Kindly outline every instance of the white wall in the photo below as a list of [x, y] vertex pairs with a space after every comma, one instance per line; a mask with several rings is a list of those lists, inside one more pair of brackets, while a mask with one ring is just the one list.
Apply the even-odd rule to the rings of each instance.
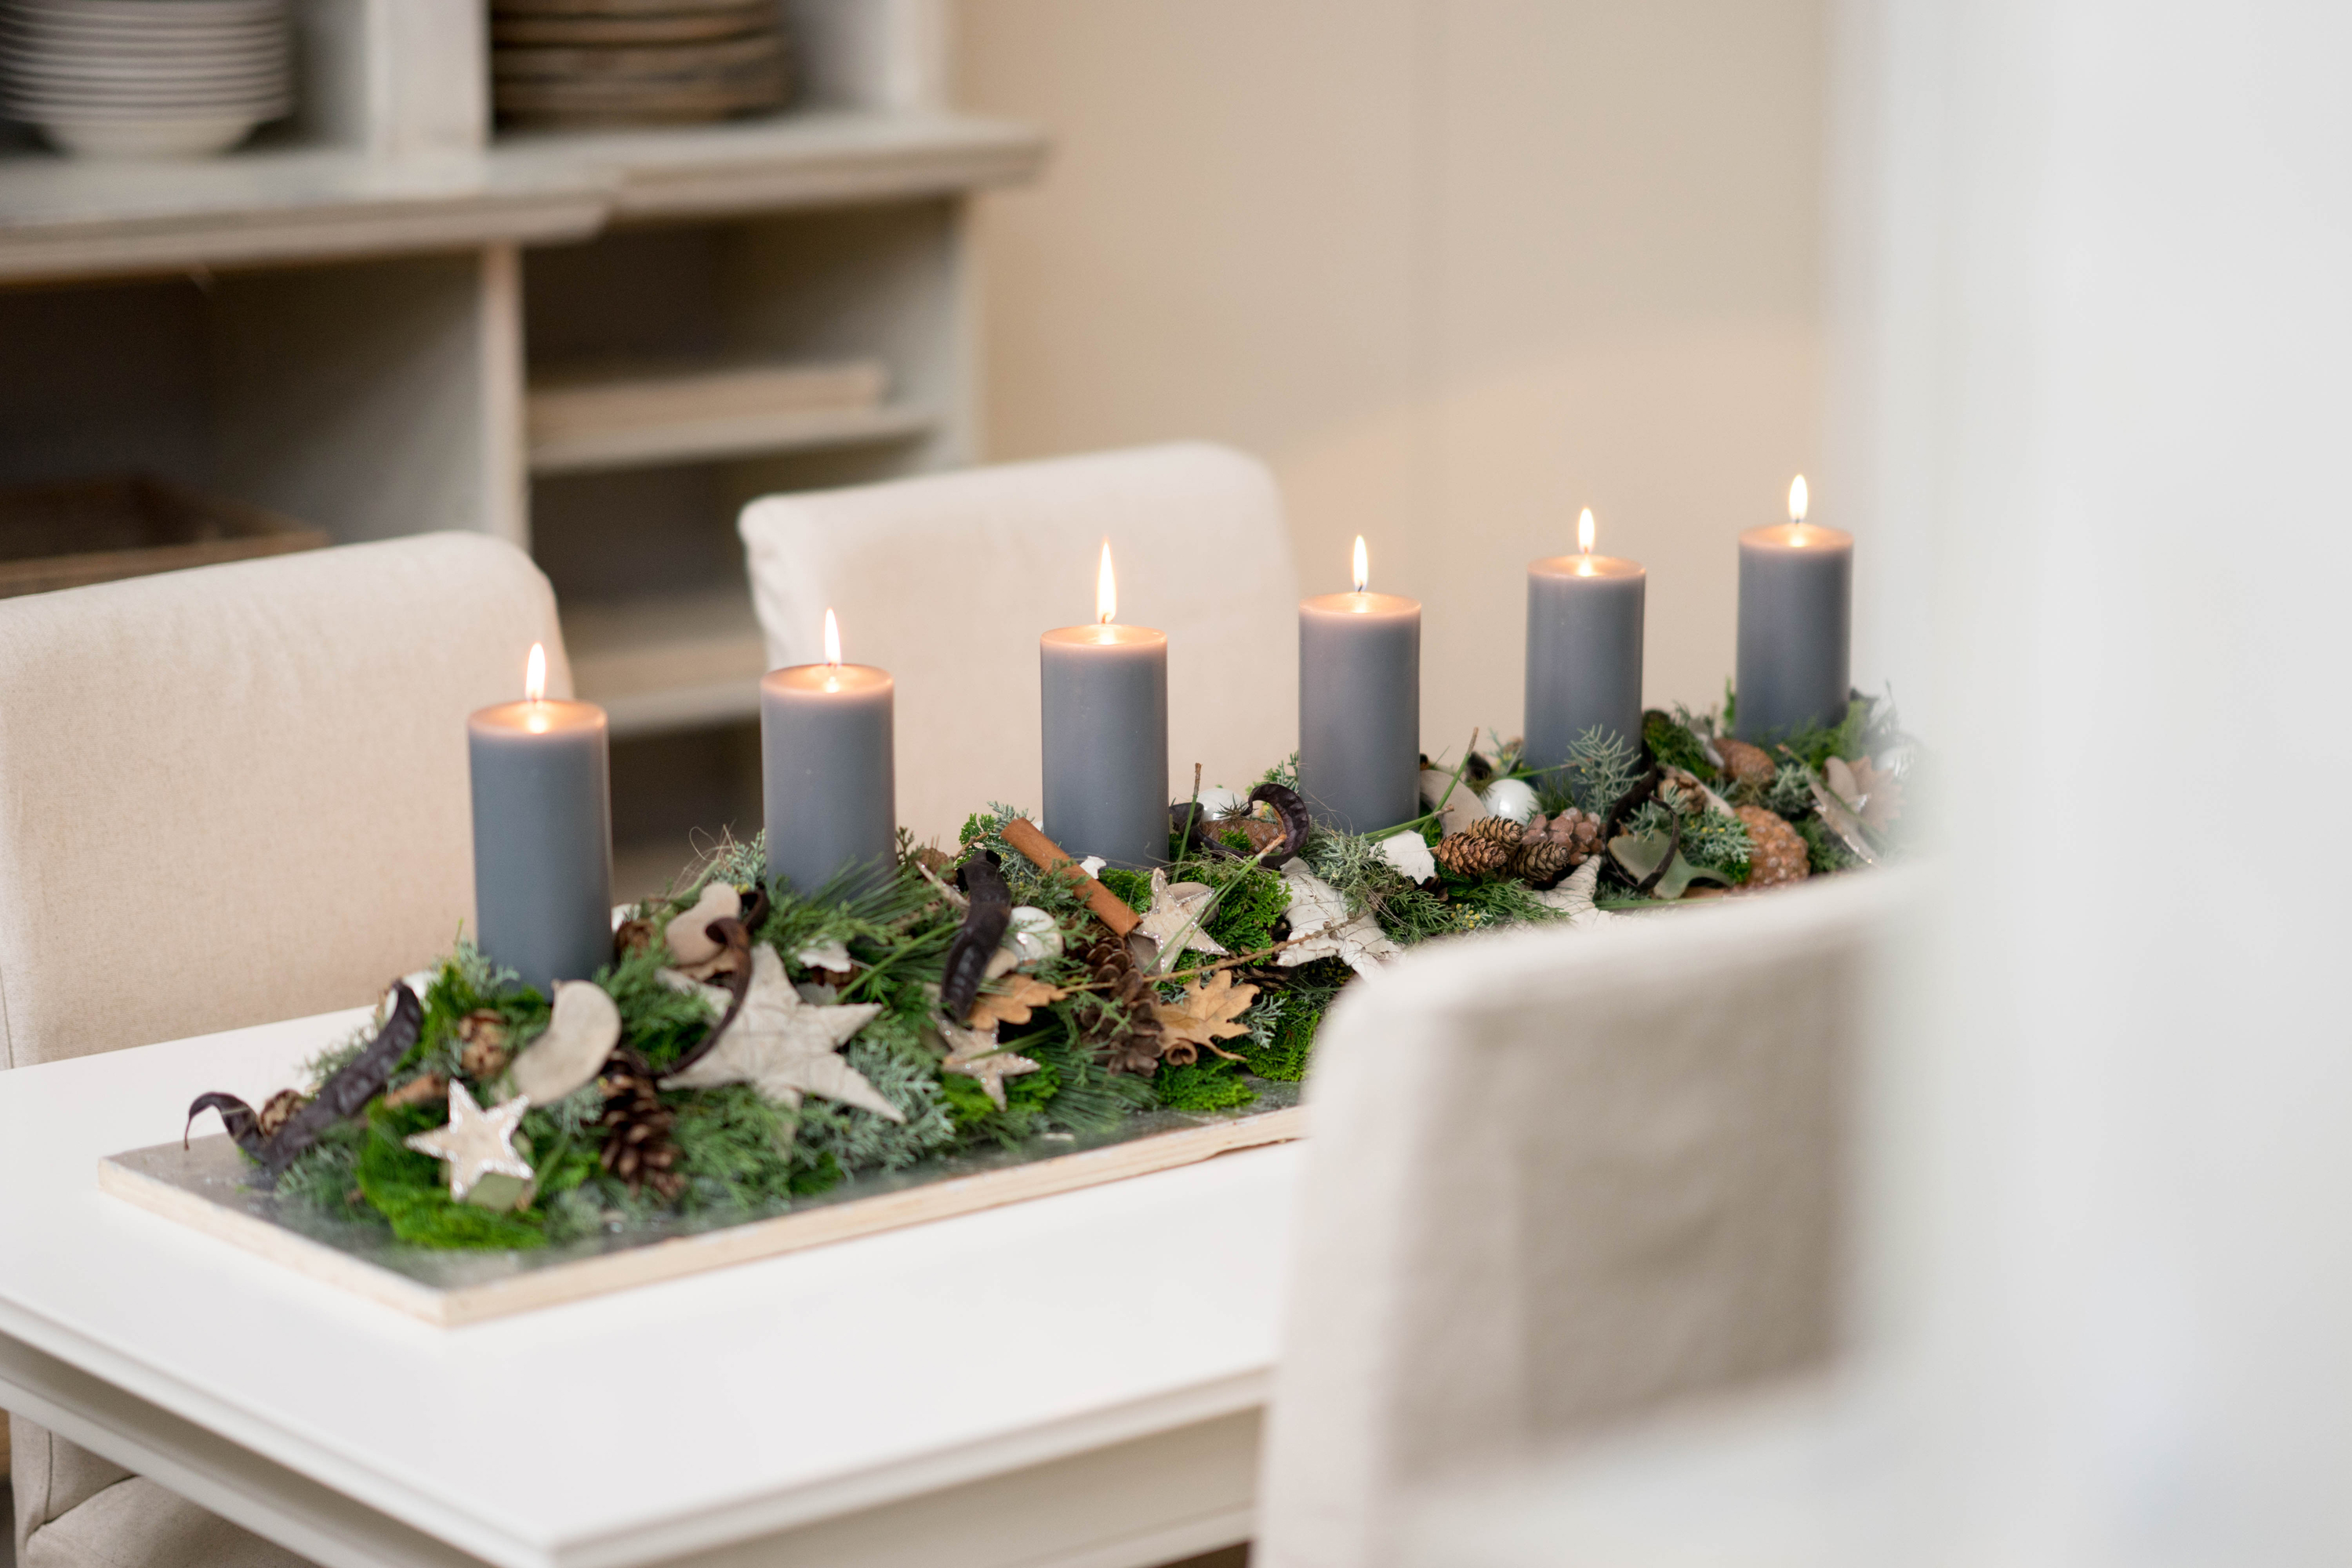
[[960, 101], [1046, 126], [1057, 147], [1043, 182], [982, 203], [987, 453], [1007, 459], [1193, 435], [1233, 441], [1274, 464], [1290, 506], [1303, 584], [1343, 589], [1349, 540], [1369, 537], [1376, 586], [1424, 599], [1424, 745], [1456, 752], [1474, 723], [1519, 730], [1526, 560], [1570, 549], [1577, 507], [1595, 508], [1604, 548], [1649, 564], [1648, 700], [1713, 702], [1731, 669], [1736, 531], [1776, 520], [1791, 473], [1813, 475], [1819, 520], [1854, 529], [1867, 558], [1871, 524], [1816, 468], [1818, 174], [1824, 46], [1821, 0], [961, 0], [958, 37]]

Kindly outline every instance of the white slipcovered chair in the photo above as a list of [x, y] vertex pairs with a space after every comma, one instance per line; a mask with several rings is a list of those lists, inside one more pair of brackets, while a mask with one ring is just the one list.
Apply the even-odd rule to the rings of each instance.
[[[473, 913], [465, 715], [518, 695], [530, 643], [548, 647], [551, 691], [570, 691], [551, 591], [526, 555], [479, 535], [449, 533], [365, 544], [0, 601], [0, 1066], [13, 1068], [362, 1004], [446, 947]], [[281, 1568], [298, 1558], [18, 1416], [12, 1421], [18, 1568], [131, 1568], [144, 1563]]]
[[1866, 996], [1883, 930], [1907, 889], [1900, 873], [1874, 873], [1718, 908], [1618, 922], [1600, 931], [1539, 930], [1449, 944], [1414, 956], [1345, 994], [1322, 1033], [1308, 1092], [1313, 1128], [1264, 1460], [1260, 1531], [1252, 1561], [1265, 1568], [1372, 1568], [1446, 1562], [1444, 1542], [1414, 1542], [1426, 1506], [1614, 1422], [1822, 1363], [1835, 1339], [1850, 1071], [1873, 1010]]
[[1187, 443], [973, 469], [847, 489], [765, 497], [746, 507], [739, 524], [772, 667], [821, 661], [824, 611], [837, 611], [847, 660], [884, 667], [895, 675], [898, 819], [919, 838], [951, 837], [967, 814], [992, 799], [1034, 808], [1040, 801], [1039, 635], [1049, 628], [1093, 621], [1098, 548], [1108, 538], [1116, 562], [1119, 621], [1163, 629], [1169, 641], [1171, 798], [1190, 795], [1194, 763], [1204, 766], [1204, 783], [1243, 788], [1296, 748], [1297, 582], [1277, 488], [1261, 462], [1227, 447]]

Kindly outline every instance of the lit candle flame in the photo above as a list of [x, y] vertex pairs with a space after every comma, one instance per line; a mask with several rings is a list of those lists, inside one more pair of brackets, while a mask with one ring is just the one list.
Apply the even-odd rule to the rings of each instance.
[[1809, 507], [1809, 490], [1804, 478], [1801, 473], [1793, 479], [1789, 493], [1788, 506], [1791, 525], [1801, 526], [1805, 522]]
[[1580, 554], [1590, 555], [1593, 552], [1595, 542], [1595, 522], [1591, 510], [1587, 508], [1580, 511], [1578, 525], [1578, 539]]
[[824, 663], [836, 670], [842, 662], [840, 635], [835, 611], [829, 606], [824, 614]]
[[1354, 541], [1352, 559], [1352, 576], [1354, 592], [1360, 594], [1366, 591], [1369, 578], [1368, 564], [1368, 554], [1365, 541], [1362, 536], [1357, 536]]
[[1098, 568], [1097, 592], [1097, 624], [1109, 625], [1115, 620], [1117, 606], [1117, 592], [1109, 543], [1107, 539], [1103, 543]]
[[533, 703], [540, 703], [545, 700], [546, 678], [546, 654], [542, 644], [535, 642], [530, 647], [527, 661], [525, 686], [525, 700]]

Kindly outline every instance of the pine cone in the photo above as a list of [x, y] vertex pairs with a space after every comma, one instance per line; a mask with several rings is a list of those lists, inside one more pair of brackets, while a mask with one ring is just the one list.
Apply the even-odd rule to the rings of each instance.
[[1571, 868], [1573, 852], [1569, 844], [1547, 837], [1526, 839], [1517, 853], [1512, 873], [1534, 886], [1543, 888], [1552, 886]]
[[1769, 753], [1751, 742], [1718, 737], [1714, 742], [1716, 752], [1721, 759], [1725, 773], [1738, 784], [1757, 788], [1769, 787], [1773, 781], [1777, 769]]
[[1486, 879], [1507, 874], [1517, 853], [1517, 839], [1507, 844], [1498, 835], [1478, 833], [1474, 828], [1444, 836], [1433, 853], [1441, 867], [1458, 877], [1472, 879]]
[[1543, 838], [1567, 846], [1570, 854], [1567, 864], [1570, 870], [1604, 848], [1603, 823], [1600, 816], [1570, 807], [1548, 819], [1539, 816], [1529, 823], [1526, 835], [1528, 841]]
[[1664, 770], [1659, 796], [1672, 807], [1688, 816], [1701, 815], [1708, 809], [1707, 792], [1702, 781], [1687, 770], [1667, 766]]
[[466, 1074], [478, 1081], [493, 1078], [504, 1069], [510, 1057], [507, 1046], [510, 1032], [502, 1016], [494, 1009], [477, 1009], [459, 1019], [455, 1031], [462, 1044], [460, 1064]]
[[600, 1160], [604, 1168], [627, 1184], [633, 1194], [648, 1185], [666, 1201], [674, 1201], [688, 1186], [684, 1176], [673, 1169], [677, 1152], [670, 1134], [676, 1120], [675, 1112], [662, 1103], [652, 1070], [632, 1051], [615, 1053], [600, 1081], [605, 1099], [600, 1126], [606, 1135]]
[[1764, 807], [1742, 805], [1736, 813], [1747, 829], [1751, 843], [1748, 887], [1767, 888], [1805, 879], [1810, 873], [1807, 844], [1786, 820]]
[[1490, 816], [1473, 822], [1466, 830], [1470, 836], [1492, 841], [1514, 849], [1523, 841], [1524, 832], [1522, 826], [1507, 817]]
[[1152, 1010], [1156, 991], [1126, 940], [1106, 931], [1088, 946], [1083, 956], [1092, 980], [1102, 984], [1106, 989], [1091, 993], [1082, 1015], [1081, 1037], [1110, 1071], [1145, 1074], [1156, 1071], [1164, 1044], [1161, 1028]]
[[624, 921], [616, 930], [614, 939], [614, 953], [617, 960], [625, 960], [635, 952], [656, 949], [667, 942], [661, 925], [653, 920], [638, 918]]

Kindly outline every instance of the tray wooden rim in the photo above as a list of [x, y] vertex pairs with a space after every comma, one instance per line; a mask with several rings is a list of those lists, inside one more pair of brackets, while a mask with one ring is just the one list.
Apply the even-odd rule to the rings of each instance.
[[932, 1222], [1194, 1163], [1228, 1152], [1303, 1138], [1307, 1107], [1297, 1105], [978, 1173], [583, 1258], [478, 1285], [441, 1289], [410, 1279], [257, 1215], [223, 1205], [105, 1155], [99, 1161], [98, 1184], [103, 1193], [320, 1280], [439, 1327], [457, 1327], [581, 1300], [893, 1229]]

